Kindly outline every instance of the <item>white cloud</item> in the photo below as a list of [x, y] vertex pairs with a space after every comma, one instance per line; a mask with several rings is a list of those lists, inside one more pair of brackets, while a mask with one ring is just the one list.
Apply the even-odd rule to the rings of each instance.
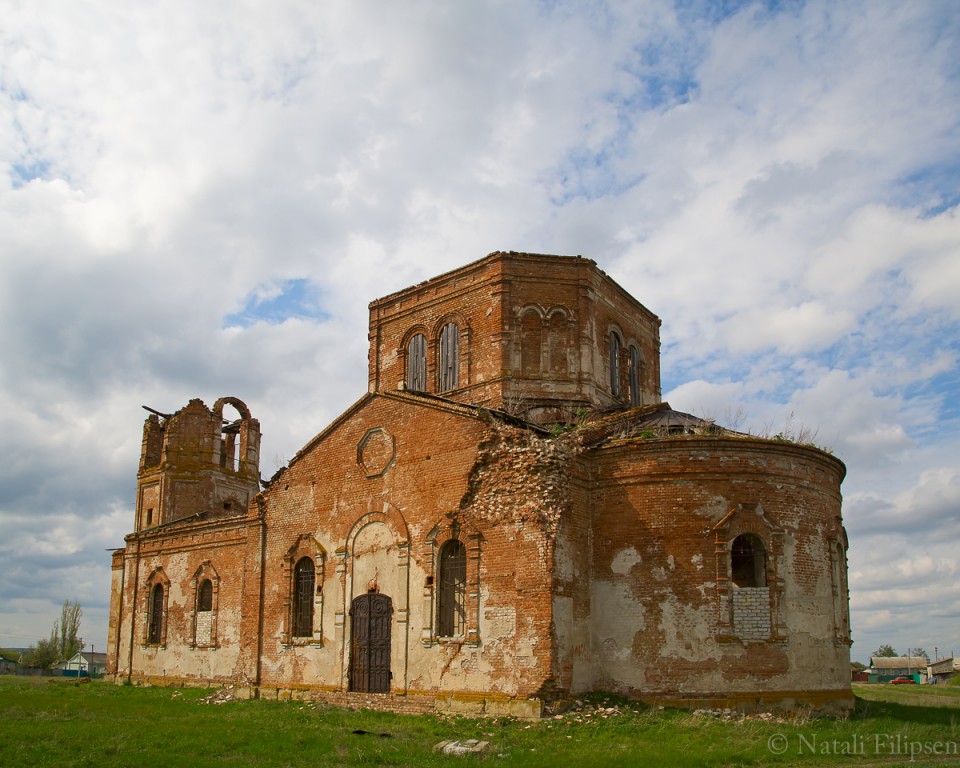
[[[777, 11], [749, 3], [724, 16], [711, 5], [677, 9], [674, 3], [500, 4], [275, 3], [268, 9], [185, 3], [156, 7], [90, 2], [6, 5], [0, 43], [0, 439], [3, 455], [0, 524], [30, 552], [76, 550], [50, 572], [106, 585], [106, 546], [119, 545], [130, 523], [142, 404], [173, 411], [192, 397], [240, 396], [264, 425], [263, 473], [271, 472], [365, 390], [367, 301], [501, 248], [588, 255], [663, 319], [664, 387], [673, 406], [723, 419], [742, 405], [747, 427], [777, 431], [788, 421], [811, 429], [845, 461], [852, 569], [868, 574], [874, 552], [913, 578], [930, 562], [943, 571], [952, 555], [926, 539], [916, 520], [947, 533], [955, 500], [956, 406], [960, 229], [956, 210], [959, 105], [956, 14], [932, 4], [808, 2]], [[866, 577], [854, 586], [854, 629], [859, 645], [906, 644], [901, 615], [875, 609], [882, 586]], [[310, 315], [226, 325], [253, 297], [268, 300], [294, 281], [310, 287]], [[0, 620], [45, 635], [64, 597], [52, 586]], [[956, 618], [931, 608], [928, 632], [956, 636]], [[105, 638], [105, 593], [90, 586], [91, 620]], [[98, 539], [67, 535], [80, 520], [105, 532]], [[18, 566], [3, 564], [3, 584]]]

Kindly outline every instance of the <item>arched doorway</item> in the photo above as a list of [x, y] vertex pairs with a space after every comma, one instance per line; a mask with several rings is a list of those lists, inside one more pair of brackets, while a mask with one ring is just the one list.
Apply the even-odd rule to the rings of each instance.
[[377, 593], [371, 592], [356, 597], [351, 604], [351, 645], [349, 685], [351, 691], [385, 693], [390, 691], [391, 672], [390, 668], [392, 617], [393, 610], [391, 597]]

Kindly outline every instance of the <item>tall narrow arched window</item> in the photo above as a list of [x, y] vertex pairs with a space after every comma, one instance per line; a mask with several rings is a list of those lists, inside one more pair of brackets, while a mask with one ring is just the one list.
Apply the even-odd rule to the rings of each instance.
[[163, 585], [159, 584], [155, 584], [151, 590], [148, 615], [148, 620], [147, 643], [158, 645], [162, 643], [163, 633], [164, 589]]
[[641, 405], [641, 391], [640, 389], [642, 377], [642, 358], [639, 348], [635, 345], [631, 344], [629, 349], [630, 351], [630, 358], [629, 381], [631, 406]]
[[293, 618], [293, 637], [309, 637], [313, 635], [315, 572], [313, 560], [307, 556], [297, 561], [294, 571]]
[[734, 539], [731, 548], [731, 576], [735, 585], [739, 587], [766, 587], [766, 552], [762, 539], [752, 534], [742, 534]]
[[197, 612], [207, 612], [212, 611], [213, 597], [213, 585], [211, 579], [204, 579], [200, 585], [197, 594]]
[[609, 356], [610, 384], [611, 394], [615, 397], [621, 396], [620, 371], [620, 354], [621, 344], [619, 336], [615, 331], [611, 331], [609, 337]]
[[456, 388], [458, 384], [459, 350], [459, 330], [456, 323], [451, 322], [444, 325], [440, 335], [438, 367], [438, 391], [443, 392]]
[[437, 629], [439, 637], [455, 637], [464, 635], [466, 627], [466, 549], [463, 543], [456, 539], [451, 539], [441, 547], [439, 555], [439, 583]]
[[196, 591], [196, 611], [194, 623], [195, 630], [194, 639], [194, 645], [204, 647], [214, 644], [214, 626], [213, 615], [214, 593], [213, 582], [208, 578], [204, 578], [199, 584]]
[[426, 391], [426, 377], [427, 373], [426, 360], [426, 337], [422, 334], [417, 334], [409, 340], [407, 347], [407, 362], [406, 385], [407, 389], [420, 392]]

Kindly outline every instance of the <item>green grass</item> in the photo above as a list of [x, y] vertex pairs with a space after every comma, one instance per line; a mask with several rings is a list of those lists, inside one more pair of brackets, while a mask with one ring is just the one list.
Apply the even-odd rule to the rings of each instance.
[[[960, 695], [915, 703], [901, 701], [900, 686], [857, 686], [858, 710], [849, 720], [812, 720], [799, 716], [783, 722], [754, 719], [725, 720], [678, 711], [634, 707], [615, 701], [622, 714], [597, 712], [603, 700], [593, 697], [589, 708], [532, 724], [514, 721], [343, 711], [305, 702], [237, 701], [217, 705], [201, 703], [208, 690], [116, 686], [106, 683], [0, 677], [0, 766], [127, 766], [167, 768], [203, 766], [435, 766], [484, 764], [510, 766], [726, 766], [908, 765], [909, 745], [960, 744]], [[432, 752], [433, 745], [445, 739], [488, 739], [493, 748], [480, 755], [450, 756]], [[918, 759], [922, 765], [960, 765], [960, 755], [948, 758]], [[787, 748], [782, 755], [770, 750], [782, 744]]]
[[960, 687], [941, 685], [902, 685], [880, 684], [856, 684], [852, 687], [857, 696], [868, 701], [884, 701], [922, 706], [931, 705], [949, 707], [960, 707]]

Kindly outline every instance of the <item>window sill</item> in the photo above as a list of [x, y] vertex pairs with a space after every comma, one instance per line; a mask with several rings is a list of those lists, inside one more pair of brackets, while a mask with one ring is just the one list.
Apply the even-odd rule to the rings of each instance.
[[304, 637], [305, 638], [298, 638], [286, 639], [281, 643], [282, 647], [287, 648], [314, 647], [322, 647], [324, 644], [323, 640], [318, 638], [317, 639]]
[[785, 644], [787, 639], [785, 635], [771, 635], [767, 637], [759, 638], [755, 637], [747, 638], [729, 634], [726, 634], [717, 636], [717, 642], [723, 644], [728, 644], [737, 643], [744, 646], [759, 645]]
[[434, 645], [479, 647], [481, 643], [479, 639], [474, 633], [469, 636], [431, 637], [422, 639], [422, 643], [424, 647], [430, 647]]

